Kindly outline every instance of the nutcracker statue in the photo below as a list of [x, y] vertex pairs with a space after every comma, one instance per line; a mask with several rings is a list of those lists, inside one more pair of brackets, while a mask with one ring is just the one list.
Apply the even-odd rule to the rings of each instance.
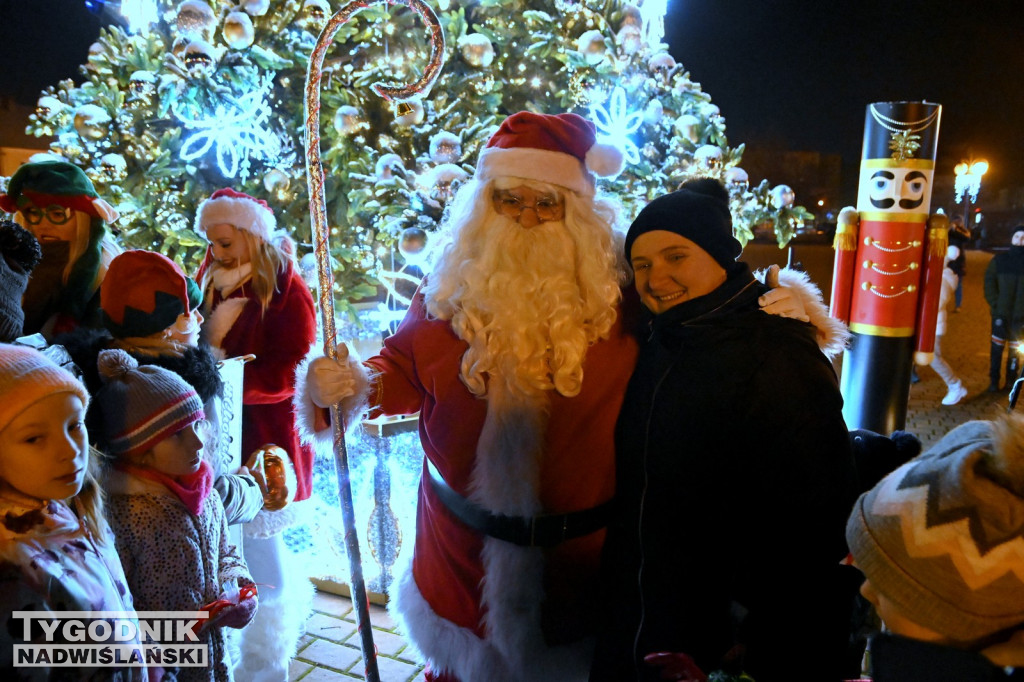
[[844, 416], [850, 429], [867, 429], [886, 434], [904, 428], [913, 360], [925, 365], [931, 361], [944, 256], [947, 248], [947, 217], [929, 214], [941, 105], [925, 102], [881, 102], [868, 105], [856, 211], [851, 206], [841, 211], [834, 244], [836, 250], [831, 302], [831, 315], [849, 324], [853, 339], [843, 357], [841, 387], [844, 400]]

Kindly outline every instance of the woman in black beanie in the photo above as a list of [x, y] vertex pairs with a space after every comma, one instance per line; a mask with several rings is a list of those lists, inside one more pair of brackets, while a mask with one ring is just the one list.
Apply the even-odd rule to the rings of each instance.
[[632, 223], [624, 243], [641, 301], [654, 314], [616, 426], [617, 490], [621, 522], [610, 527], [603, 557], [610, 610], [592, 669], [591, 680], [683, 679], [660, 676], [693, 663], [703, 671], [747, 672], [756, 680], [840, 680], [846, 643], [850, 601], [839, 563], [845, 557], [844, 524], [858, 489], [838, 383], [832, 367], [815, 342], [815, 327], [803, 321], [763, 314], [757, 300], [767, 290], [737, 258], [742, 248], [733, 236], [727, 191], [715, 180], [697, 180], [651, 202]]

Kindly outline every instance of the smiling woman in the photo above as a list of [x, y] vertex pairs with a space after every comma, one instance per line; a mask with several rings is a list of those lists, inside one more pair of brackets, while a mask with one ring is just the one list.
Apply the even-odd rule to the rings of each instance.
[[[836, 378], [828, 359], [819, 351], [811, 324], [764, 313], [757, 304], [766, 289], [737, 258], [741, 248], [733, 236], [726, 189], [715, 180], [697, 180], [651, 202], [632, 223], [625, 241], [640, 298], [654, 316], [629, 384], [616, 427], [616, 495], [622, 518], [609, 528], [603, 567], [609, 609], [590, 676], [592, 682], [661, 679], [683, 661], [694, 662], [705, 672], [746, 670], [754, 679], [841, 679], [852, 593], [838, 563], [845, 554], [842, 527], [855, 494], [855, 473]], [[800, 632], [801, 656], [791, 657], [792, 629], [778, 627], [780, 617], [789, 622], [814, 623], [813, 632]], [[763, 557], [781, 553], [786, 562], [764, 562]]]

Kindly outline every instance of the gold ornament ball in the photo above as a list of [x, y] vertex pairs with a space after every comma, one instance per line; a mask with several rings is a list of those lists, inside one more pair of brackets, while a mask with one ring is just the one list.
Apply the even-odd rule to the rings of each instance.
[[74, 127], [83, 141], [97, 141], [106, 137], [109, 131], [109, 126], [111, 122], [111, 118], [107, 112], [96, 104], [86, 104], [76, 108], [74, 119]]
[[193, 40], [185, 49], [182, 60], [187, 70], [191, 76], [196, 77], [210, 74], [214, 68], [213, 48], [209, 43], [199, 40]]
[[178, 5], [175, 23], [176, 29], [180, 35], [185, 37], [205, 39], [211, 36], [217, 20], [215, 15], [209, 4], [201, 0], [185, 0]]
[[52, 96], [43, 96], [38, 99], [35, 114], [40, 118], [46, 120], [50, 120], [55, 117], [64, 110], [65, 106], [60, 100]]
[[157, 85], [157, 77], [154, 72], [146, 70], [139, 70], [132, 73], [130, 77], [128, 86], [130, 93], [136, 97], [145, 97], [154, 93]]
[[297, 478], [290, 458], [285, 450], [273, 444], [266, 444], [255, 451], [250, 455], [245, 464], [248, 469], [253, 473], [263, 493], [265, 508], [270, 511], [277, 511], [283, 509], [294, 497], [297, 490]]
[[745, 170], [737, 166], [729, 169], [725, 175], [725, 183], [727, 188], [732, 191], [743, 192], [749, 188], [749, 176]]
[[577, 49], [582, 55], [586, 63], [592, 66], [597, 65], [605, 58], [607, 49], [603, 34], [597, 30], [588, 30], [581, 35], [577, 41]]
[[700, 141], [700, 129], [701, 123], [699, 118], [691, 114], [684, 114], [675, 120], [675, 128], [678, 134], [695, 144]]
[[629, 55], [635, 54], [642, 46], [643, 41], [640, 28], [631, 25], [627, 25], [622, 27], [616, 35], [616, 41], [622, 53]]
[[113, 182], [124, 178], [126, 174], [127, 164], [123, 156], [115, 153], [107, 153], [102, 156], [100, 160], [100, 167], [106, 177]]
[[428, 237], [426, 231], [418, 227], [408, 227], [401, 233], [398, 245], [398, 250], [408, 264], [417, 264], [421, 259], [424, 254], [426, 248]]
[[253, 44], [254, 38], [254, 27], [250, 16], [244, 12], [238, 11], [233, 11], [226, 16], [222, 31], [222, 35], [225, 42], [231, 49], [238, 50], [242, 50], [247, 48]]
[[459, 138], [455, 135], [446, 131], [442, 131], [434, 135], [431, 139], [429, 145], [429, 150], [430, 158], [436, 163], [452, 163], [456, 161], [461, 157], [462, 151], [461, 142]]
[[363, 125], [359, 111], [355, 106], [345, 105], [338, 109], [335, 115], [333, 123], [336, 131], [341, 134], [346, 135], [350, 135], [359, 131]]
[[623, 9], [623, 12], [621, 26], [634, 26], [638, 28], [642, 28], [643, 23], [641, 11], [637, 5], [631, 4], [626, 4]]
[[463, 59], [472, 66], [486, 68], [492, 64], [495, 54], [494, 47], [490, 40], [484, 34], [474, 33], [461, 37], [458, 42]]
[[251, 16], [263, 16], [269, 10], [270, 0], [242, 0], [241, 5], [242, 9]]
[[694, 161], [703, 169], [710, 171], [716, 170], [721, 167], [722, 159], [722, 150], [718, 147], [714, 145], [703, 145], [694, 152]]
[[331, 8], [327, 0], [305, 0], [299, 19], [299, 25], [307, 31], [314, 33], [319, 33], [323, 28], [332, 14]]
[[263, 179], [263, 183], [266, 190], [272, 193], [278, 193], [287, 191], [290, 186], [290, 177], [283, 171], [277, 168], [268, 170]]

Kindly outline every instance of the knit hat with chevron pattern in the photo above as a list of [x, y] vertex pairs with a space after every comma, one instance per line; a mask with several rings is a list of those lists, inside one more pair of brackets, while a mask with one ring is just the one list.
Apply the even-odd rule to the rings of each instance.
[[912, 621], [941, 634], [968, 649], [996, 633], [1024, 623], [1024, 417], [1014, 415], [995, 422], [971, 421], [952, 430], [929, 450], [895, 470], [857, 501], [846, 529], [847, 540], [855, 561], [875, 589]]

